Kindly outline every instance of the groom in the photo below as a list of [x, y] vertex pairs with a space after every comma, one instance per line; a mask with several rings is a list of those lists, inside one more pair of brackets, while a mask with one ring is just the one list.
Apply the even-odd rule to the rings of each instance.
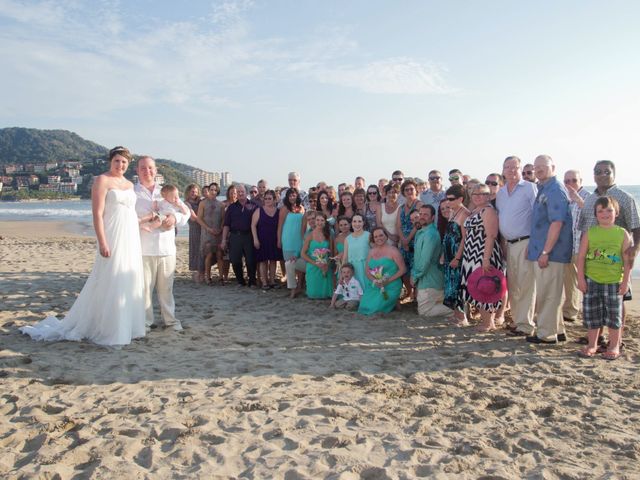
[[[183, 329], [180, 322], [175, 316], [175, 303], [173, 295], [173, 285], [176, 263], [175, 227], [185, 225], [190, 217], [176, 213], [166, 217], [160, 228], [149, 231], [140, 230], [142, 251], [145, 289], [144, 294], [146, 319], [145, 324], [148, 330], [153, 326], [157, 326], [154, 321], [152, 295], [154, 288], [156, 288], [164, 325], [178, 332]], [[157, 171], [154, 159], [149, 156], [143, 156], [138, 161], [137, 172], [139, 180], [134, 189], [137, 197], [136, 204], [136, 212], [139, 218], [149, 214], [152, 210], [153, 201], [162, 201], [160, 193], [161, 185], [154, 183]]]

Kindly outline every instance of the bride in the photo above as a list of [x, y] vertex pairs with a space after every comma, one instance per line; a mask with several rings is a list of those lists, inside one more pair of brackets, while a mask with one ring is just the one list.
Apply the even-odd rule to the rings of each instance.
[[61, 321], [54, 317], [49, 317], [33, 326], [22, 327], [21, 331], [36, 340], [54, 341], [59, 340], [79, 341], [85, 339], [97, 344], [113, 346], [129, 344], [132, 339], [145, 336], [144, 283], [138, 220], [135, 210], [136, 197], [132, 184], [124, 176], [132, 157], [128, 149], [120, 146], [109, 151], [110, 168], [108, 172], [96, 177], [92, 189], [92, 205], [93, 221], [98, 243], [98, 249], [92, 271], [78, 297], [65, 318]]

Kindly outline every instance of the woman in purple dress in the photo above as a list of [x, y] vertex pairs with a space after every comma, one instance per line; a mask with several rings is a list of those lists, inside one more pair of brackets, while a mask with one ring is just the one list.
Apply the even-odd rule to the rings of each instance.
[[253, 214], [251, 227], [255, 250], [256, 260], [258, 263], [259, 275], [263, 291], [274, 288], [277, 262], [283, 259], [282, 251], [277, 246], [277, 233], [279, 216], [275, 201], [276, 195], [273, 190], [267, 190], [264, 195], [263, 200], [263, 206], [257, 209]]

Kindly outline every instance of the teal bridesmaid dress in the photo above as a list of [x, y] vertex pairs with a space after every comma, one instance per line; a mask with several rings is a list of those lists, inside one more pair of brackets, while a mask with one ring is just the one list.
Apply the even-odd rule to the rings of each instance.
[[[386, 300], [380, 288], [374, 285], [368, 279], [364, 285], [364, 293], [360, 301], [358, 312], [367, 315], [371, 315], [377, 313], [389, 313], [394, 309], [402, 290], [402, 280], [400, 277], [384, 287], [387, 298]], [[368, 266], [369, 270], [381, 266], [383, 275], [392, 276], [399, 270], [394, 260], [388, 257], [384, 257], [379, 259], [371, 259]]]
[[[325, 275], [320, 268], [311, 263], [307, 263], [306, 268], [306, 289], [307, 297], [313, 299], [324, 299], [331, 298], [333, 293], [333, 280], [331, 272], [328, 270]], [[320, 242], [311, 239], [307, 253], [310, 258], [314, 258], [313, 252], [317, 249], [324, 248], [329, 249], [329, 242], [325, 240]], [[331, 253], [326, 254], [327, 260]]]
[[345, 261], [352, 264], [354, 268], [354, 275], [355, 277], [363, 288], [367, 281], [367, 278], [365, 272], [365, 264], [369, 251], [369, 232], [364, 232], [361, 236], [355, 237], [350, 233], [345, 240], [348, 244], [348, 257]]

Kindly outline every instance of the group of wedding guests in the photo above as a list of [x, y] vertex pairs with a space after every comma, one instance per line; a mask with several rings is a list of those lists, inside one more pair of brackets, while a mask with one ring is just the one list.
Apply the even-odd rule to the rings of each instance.
[[[483, 182], [452, 168], [448, 173], [449, 188], [444, 188], [444, 176], [438, 170], [429, 171], [426, 183], [405, 176], [397, 169], [390, 178], [367, 185], [363, 177], [357, 177], [353, 185], [339, 184], [337, 190], [321, 181], [307, 192], [300, 188], [300, 175], [292, 171], [288, 177], [289, 188], [270, 189], [263, 179], [247, 191], [244, 185], [230, 185], [222, 202], [218, 185], [188, 185], [183, 204], [175, 186], [155, 184], [156, 168], [153, 158], [142, 156], [137, 163], [138, 184], [134, 185], [124, 177], [132, 155], [125, 147], [110, 150], [110, 171], [96, 178], [92, 190], [92, 206], [98, 249], [93, 271], [68, 315], [61, 321], [53, 317], [21, 330], [39, 340], [86, 339], [105, 345], [122, 345], [158, 326], [183, 329], [176, 316], [172, 289], [176, 265], [175, 230], [189, 221], [189, 265], [195, 280], [212, 284], [211, 267], [217, 264], [219, 284], [226, 284], [231, 266], [238, 285], [261, 288], [266, 291], [286, 285], [293, 299], [304, 290], [308, 298], [330, 300], [330, 307], [352, 309], [366, 315], [390, 312], [402, 301], [416, 302], [419, 315], [449, 317], [459, 326], [468, 325], [468, 315], [479, 315], [478, 331], [487, 332], [505, 324], [505, 312], [510, 311], [509, 333], [536, 344], [553, 344], [567, 340], [564, 323], [575, 321], [581, 310], [587, 333], [581, 355], [592, 358], [599, 351], [607, 360], [617, 359], [623, 346], [624, 299], [631, 298], [630, 272], [640, 245], [640, 222], [634, 198], [615, 185], [615, 165], [609, 160], [598, 161], [594, 168], [595, 192], [585, 191], [579, 171], [569, 169], [560, 182], [551, 156], [541, 155], [524, 168], [516, 155], [505, 158], [501, 173], [490, 173]], [[152, 295], [156, 289], [163, 321], [154, 321]], [[609, 342], [603, 337], [604, 326], [609, 330]]]
[[[583, 354], [591, 356], [600, 348], [606, 358], [617, 358], [620, 351], [623, 313], [622, 296], [629, 291], [629, 273], [640, 243], [640, 223], [634, 198], [615, 186], [615, 165], [609, 161], [599, 161], [593, 171], [597, 190], [591, 195], [583, 188], [579, 171], [569, 169], [559, 181], [552, 157], [541, 155], [523, 168], [520, 158], [511, 155], [504, 160], [501, 173], [490, 173], [483, 182], [454, 169], [448, 171], [449, 188], [444, 188], [445, 178], [437, 169], [429, 172], [426, 182], [406, 177], [397, 169], [391, 177], [367, 186], [363, 177], [357, 177], [352, 185], [339, 184], [337, 190], [321, 181], [307, 192], [300, 188], [300, 176], [292, 171], [288, 178], [289, 188], [271, 190], [263, 179], [246, 191], [243, 185], [230, 186], [225, 203], [217, 200], [219, 186], [212, 184], [202, 199], [197, 185], [190, 185], [185, 195], [193, 211], [190, 226], [190, 269], [210, 284], [212, 259], [217, 260], [221, 283], [227, 280], [229, 261], [239, 285], [258, 286], [265, 290], [280, 287], [276, 274], [279, 264], [292, 298], [304, 290], [308, 298], [331, 299], [330, 306], [355, 309], [364, 314], [391, 312], [401, 301], [416, 301], [419, 315], [451, 317], [459, 326], [468, 325], [469, 314], [480, 316], [479, 331], [491, 331], [505, 323], [505, 312], [510, 312], [509, 333], [540, 345], [566, 341], [564, 321], [576, 321], [585, 294], [585, 326], [598, 325], [595, 335], [590, 331]], [[599, 226], [598, 208], [614, 209], [613, 221], [626, 235], [613, 255], [603, 255], [601, 245], [581, 247], [581, 237], [590, 238], [591, 228]], [[609, 270], [620, 293], [602, 300], [600, 294], [590, 295], [602, 269]], [[606, 317], [617, 311], [617, 320], [592, 322], [589, 316]], [[611, 338], [607, 345], [599, 331], [607, 325]], [[599, 197], [613, 199], [606, 207], [595, 203]]]

